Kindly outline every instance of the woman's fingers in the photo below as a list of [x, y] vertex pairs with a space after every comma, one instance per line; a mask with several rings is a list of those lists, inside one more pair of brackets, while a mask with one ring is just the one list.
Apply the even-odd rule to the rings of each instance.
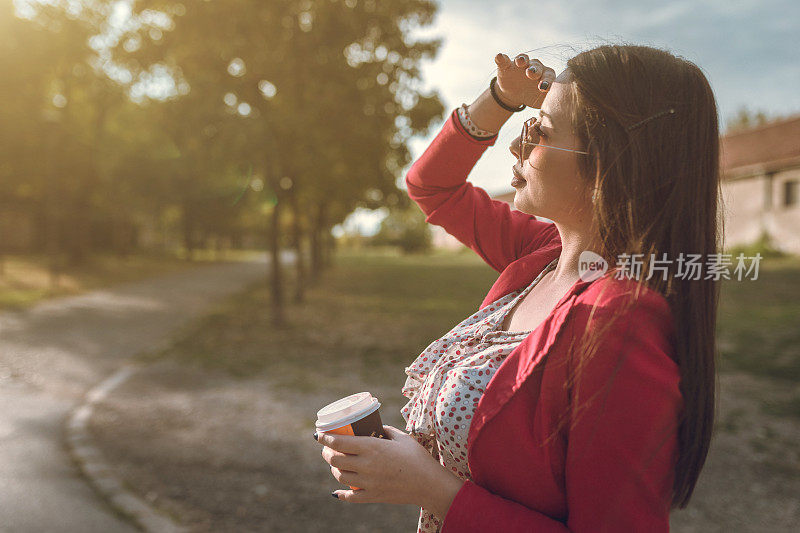
[[502, 53], [498, 53], [495, 57], [495, 61], [496, 63], [499, 67], [503, 67], [509, 64], [511, 60], [510, 60], [508, 56]]
[[323, 447], [321, 454], [324, 460], [332, 466], [346, 470], [357, 471], [356, 465], [358, 462], [358, 456], [338, 452], [328, 447]]
[[498, 67], [497, 72], [497, 86], [508, 101], [521, 103], [533, 108], [538, 108], [541, 104], [546, 92], [551, 88], [556, 78], [556, 74], [553, 69], [544, 65], [540, 60], [535, 58], [531, 59], [526, 53], [521, 53], [514, 56], [513, 60], [503, 53], [498, 53], [495, 58]]
[[359, 475], [355, 472], [348, 471], [339, 469], [333, 466], [330, 468], [333, 476], [337, 481], [345, 485], [358, 487], [362, 489], [363, 481], [359, 481]]
[[545, 67], [543, 73], [539, 82], [538, 86], [540, 90], [545, 91], [550, 89], [556, 77], [555, 71], [551, 68]]
[[318, 435], [317, 440], [325, 446], [329, 447], [341, 452], [355, 454], [363, 453], [364, 446], [369, 446], [369, 441], [372, 437], [332, 434], [324, 432]]
[[337, 497], [340, 500], [352, 503], [371, 503], [379, 500], [373, 495], [371, 490], [361, 489], [363, 490], [354, 490], [334, 491], [334, 493]]
[[526, 70], [526, 76], [530, 79], [537, 82], [541, 78], [542, 74], [545, 69], [544, 65], [538, 59], [534, 59], [529, 62], [529, 66]]

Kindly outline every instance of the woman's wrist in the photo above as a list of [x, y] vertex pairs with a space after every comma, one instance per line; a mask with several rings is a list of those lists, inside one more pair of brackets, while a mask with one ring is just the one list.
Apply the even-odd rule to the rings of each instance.
[[444, 519], [456, 495], [463, 485], [463, 481], [448, 471], [439, 464], [437, 469], [433, 469], [431, 478], [428, 483], [423, 484], [426, 488], [421, 506], [442, 520]]
[[499, 132], [502, 126], [514, 113], [505, 109], [498, 105], [491, 93], [490, 89], [487, 88], [468, 108], [470, 117], [477, 127], [483, 130], [494, 132]]
[[490, 83], [490, 92], [498, 105], [504, 109], [511, 112], [518, 112], [524, 110], [526, 106], [521, 102], [517, 103], [513, 103], [507, 96], [503, 94], [502, 90], [497, 82], [497, 77], [494, 77]]

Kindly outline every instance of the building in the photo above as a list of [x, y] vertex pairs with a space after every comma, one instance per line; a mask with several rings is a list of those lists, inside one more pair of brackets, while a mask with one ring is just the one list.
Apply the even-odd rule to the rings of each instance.
[[755, 241], [765, 232], [770, 238], [774, 247], [789, 253], [800, 254], [800, 201], [798, 188], [800, 180], [800, 114], [724, 137], [721, 144], [722, 189], [725, 219], [725, 246], [730, 247]]
[[[725, 248], [749, 244], [759, 239], [764, 232], [768, 235], [773, 246], [788, 253], [800, 255], [800, 114], [720, 138], [721, 140], [722, 206], [725, 228]], [[439, 226], [431, 226], [434, 246], [453, 249], [457, 249], [464, 246]], [[494, 195], [494, 199], [508, 203], [513, 208], [514, 190], [505, 193]], [[550, 221], [538, 216], [539, 220]]]

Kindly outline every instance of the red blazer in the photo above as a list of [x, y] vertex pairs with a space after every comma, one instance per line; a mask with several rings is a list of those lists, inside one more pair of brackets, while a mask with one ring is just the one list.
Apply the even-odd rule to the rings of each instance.
[[[443, 521], [443, 533], [492, 532], [660, 532], [669, 530], [669, 509], [677, 452], [677, 425], [682, 406], [679, 369], [674, 360], [674, 322], [667, 300], [655, 290], [645, 289], [634, 306], [623, 313], [602, 338], [599, 348], [584, 367], [579, 381], [569, 388], [564, 384], [575, 363], [570, 357], [570, 341], [612, 313], [628, 298], [635, 281], [615, 279], [612, 270], [593, 282], [579, 281], [563, 296], [547, 319], [510, 353], [493, 377], [480, 400], [468, 434], [468, 461], [471, 477], [458, 492]], [[481, 309], [512, 291], [527, 286], [562, 250], [556, 227], [490, 198], [486, 191], [466, 181], [467, 176], [484, 151], [498, 139], [476, 140], [463, 128], [454, 110], [435, 139], [409, 170], [405, 179], [409, 195], [426, 214], [426, 221], [442, 227], [481, 256], [500, 275], [481, 305]], [[591, 401], [571, 426], [571, 417], [555, 439], [543, 445], [563, 413], [568, 412], [576, 386], [580, 391], [578, 405]]]

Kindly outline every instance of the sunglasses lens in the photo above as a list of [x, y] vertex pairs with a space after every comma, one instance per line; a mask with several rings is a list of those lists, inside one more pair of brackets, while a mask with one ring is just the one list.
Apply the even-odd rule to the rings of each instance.
[[535, 143], [538, 141], [532, 138], [532, 128], [529, 127], [528, 121], [523, 123], [521, 138], [521, 144], [519, 154], [519, 159], [521, 168], [524, 164], [524, 160], [527, 159], [527, 155], [532, 147], [529, 143]]

